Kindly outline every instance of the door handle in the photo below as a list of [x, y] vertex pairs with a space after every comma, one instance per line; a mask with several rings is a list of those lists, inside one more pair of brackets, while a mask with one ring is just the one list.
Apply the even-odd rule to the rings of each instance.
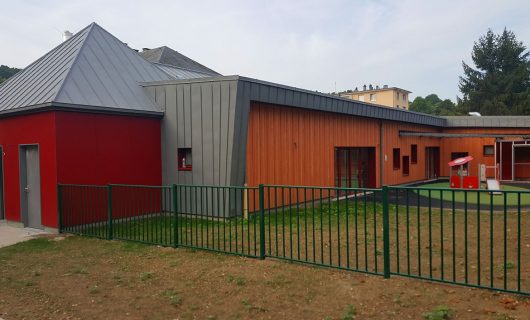
[[29, 193], [30, 189], [29, 185], [25, 187], [24, 190], [26, 193]]

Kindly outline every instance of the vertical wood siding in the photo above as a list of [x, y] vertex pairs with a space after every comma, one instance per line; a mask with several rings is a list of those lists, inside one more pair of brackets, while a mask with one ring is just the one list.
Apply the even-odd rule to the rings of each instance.
[[[485, 164], [488, 166], [495, 166], [495, 161], [494, 156], [484, 156], [483, 151], [483, 147], [486, 145], [495, 145], [495, 138], [444, 138], [442, 141], [441, 156], [441, 171], [443, 176], [447, 176], [451, 173], [447, 164], [451, 159], [451, 152], [468, 152], [474, 159], [470, 164], [470, 174], [474, 175], [478, 175], [478, 164]], [[530, 136], [530, 129], [506, 128], [456, 128], [454, 129], [448, 128], [443, 131], [447, 133], [475, 134], [479, 133], [484, 134], [526, 134]], [[493, 170], [487, 170], [488, 176], [493, 177], [494, 173]], [[506, 140], [511, 140], [511, 138], [507, 138]]]
[[[252, 102], [250, 110], [247, 149], [247, 182], [251, 187], [261, 183], [273, 184], [335, 186], [335, 147], [376, 147], [375, 161], [377, 170], [376, 175], [377, 186], [380, 186], [380, 121], [378, 120], [340, 114], [254, 102]], [[437, 129], [395, 122], [383, 121], [384, 149], [386, 156], [384, 167], [384, 184], [398, 184], [425, 179], [425, 146], [439, 146], [439, 138], [399, 137], [399, 130], [419, 130], [432, 131]], [[392, 148], [401, 148], [401, 156], [410, 156], [411, 144], [418, 144], [418, 164], [410, 164], [410, 174], [404, 177], [402, 170], [392, 170]]]

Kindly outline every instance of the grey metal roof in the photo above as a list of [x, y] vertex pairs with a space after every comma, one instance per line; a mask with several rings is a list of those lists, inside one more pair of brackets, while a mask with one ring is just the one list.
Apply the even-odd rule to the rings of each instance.
[[143, 57], [150, 62], [173, 66], [182, 69], [212, 75], [221, 75], [213, 70], [166, 46], [163, 46], [158, 48], [145, 50], [138, 53]]
[[462, 116], [446, 116], [447, 122], [447, 127], [470, 127], [493, 128], [530, 128], [530, 116]]
[[238, 81], [238, 94], [245, 98], [246, 101], [256, 101], [302, 108], [323, 111], [394, 121], [405, 122], [440, 127], [446, 126], [446, 119], [441, 117], [405, 110], [366, 103], [337, 96], [283, 85], [250, 78], [238, 76], [217, 76], [213, 77], [144, 83], [143, 85], [147, 87], [155, 87], [159, 85], [189, 83]]
[[74, 36], [43, 56], [8, 80], [0, 88], [0, 114], [44, 107], [94, 109], [101, 109], [125, 112], [133, 112], [162, 114], [163, 110], [147, 96], [139, 83], [172, 79], [172, 77], [141, 57], [133, 50], [94, 22]]
[[211, 75], [212, 74], [207, 74], [200, 72], [187, 70], [169, 65], [162, 64], [156, 63], [152, 63], [156, 66], [171, 76], [175, 79], [190, 79], [195, 78], [210, 77]]

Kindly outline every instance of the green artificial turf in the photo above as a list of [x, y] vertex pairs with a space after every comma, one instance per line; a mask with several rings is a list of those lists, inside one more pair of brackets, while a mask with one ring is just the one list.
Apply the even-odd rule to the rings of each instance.
[[[509, 206], [516, 206], [519, 202], [518, 198], [520, 193], [520, 201], [521, 205], [530, 205], [530, 190], [525, 188], [515, 186], [501, 185], [501, 191], [508, 191], [508, 192], [496, 195], [497, 194], [492, 194], [486, 189], [483, 183], [483, 189], [478, 190], [458, 191], [461, 189], [455, 189], [454, 196], [455, 202], [465, 203], [466, 199], [466, 192], [467, 194], [467, 203], [472, 204], [477, 204], [480, 197], [480, 204], [490, 204], [491, 198], [493, 196], [493, 205], [503, 205], [505, 200], [503, 199], [506, 195], [506, 204]], [[429, 196], [429, 191], [425, 189], [431, 189], [431, 195], [432, 199], [441, 199], [443, 195], [443, 200], [451, 201], [453, 196], [452, 191], [448, 190], [441, 191], [436, 189], [442, 188], [449, 189], [449, 182], [438, 182], [419, 186], [415, 192], [427, 197]]]

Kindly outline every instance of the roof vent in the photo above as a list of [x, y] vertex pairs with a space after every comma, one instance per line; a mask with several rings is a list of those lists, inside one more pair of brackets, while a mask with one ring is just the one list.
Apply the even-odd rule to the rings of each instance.
[[373, 90], [373, 87], [370, 83], [369, 86], [369, 90]]
[[74, 35], [69, 31], [67, 30], [63, 32], [63, 42], [68, 40]]
[[377, 90], [380, 89], [379, 85], [376, 85], [376, 88]]
[[384, 90], [385, 89], [388, 89], [388, 85], [383, 85]]
[[367, 90], [367, 86], [365, 85], [363, 85], [363, 91], [366, 91]]
[[358, 90], [357, 86], [356, 88], [355, 86], [354, 92], [357, 92]]

